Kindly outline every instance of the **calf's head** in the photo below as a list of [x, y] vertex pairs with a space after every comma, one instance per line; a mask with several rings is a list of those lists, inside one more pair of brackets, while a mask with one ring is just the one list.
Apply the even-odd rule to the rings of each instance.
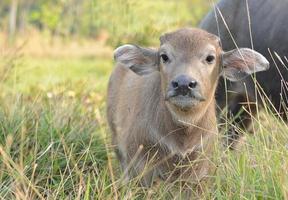
[[121, 64], [141, 76], [144, 76], [154, 72], [160, 73], [162, 92], [167, 105], [171, 111], [179, 113], [189, 113], [198, 110], [204, 106], [209, 104], [213, 98], [217, 84], [218, 77], [222, 75], [232, 81], [237, 81], [254, 72], [265, 70], [269, 68], [269, 63], [262, 55], [250, 49], [244, 48], [236, 49], [226, 52], [221, 49], [220, 43], [218, 37], [203, 30], [194, 28], [185, 28], [169, 33], [165, 34], [160, 37], [160, 48], [156, 50], [144, 48], [134, 45], [125, 45], [121, 46], [115, 50], [114, 55], [116, 62]]

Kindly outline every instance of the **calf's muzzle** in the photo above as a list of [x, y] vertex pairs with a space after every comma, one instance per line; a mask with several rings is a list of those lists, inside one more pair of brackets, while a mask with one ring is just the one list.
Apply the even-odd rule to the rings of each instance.
[[184, 75], [180, 75], [171, 82], [172, 89], [175, 91], [175, 95], [180, 95], [184, 96], [188, 95], [192, 93], [195, 88], [196, 90], [196, 88], [198, 84], [196, 80], [188, 76]]

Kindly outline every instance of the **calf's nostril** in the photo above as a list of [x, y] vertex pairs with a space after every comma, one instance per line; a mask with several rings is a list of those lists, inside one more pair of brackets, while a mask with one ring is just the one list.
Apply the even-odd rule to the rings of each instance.
[[195, 81], [191, 81], [188, 85], [189, 88], [191, 89], [196, 87], [197, 86], [197, 82]]
[[178, 82], [174, 81], [172, 81], [172, 87], [175, 89], [177, 89], [179, 85]]

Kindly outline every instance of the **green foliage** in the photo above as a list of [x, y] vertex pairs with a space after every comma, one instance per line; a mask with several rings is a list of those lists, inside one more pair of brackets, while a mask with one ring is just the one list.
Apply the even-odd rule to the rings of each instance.
[[93, 9], [93, 19], [96, 23], [95, 26], [101, 29], [108, 30], [111, 36], [109, 39], [112, 44], [127, 43], [131, 42], [145, 44], [155, 44], [158, 40], [159, 35], [168, 30], [175, 29], [176, 27], [187, 26], [195, 26], [207, 11], [208, 4], [198, 0], [194, 0], [190, 1], [186, 0], [178, 1], [172, 1], [160, 0], [156, 1], [150, 0], [141, 1], [137, 0], [131, 0], [127, 1], [119, 0], [110, 0], [104, 1], [98, 0], [94, 0]]
[[[179, 1], [167, 0], [87, 0], [48, 0], [35, 0], [19, 1], [18, 6], [17, 24], [18, 28], [25, 29], [25, 24], [35, 27], [40, 31], [47, 31], [52, 35], [59, 35], [65, 37], [77, 36], [94, 38], [99, 37], [104, 32], [108, 34], [108, 43], [113, 46], [129, 42], [140, 43], [146, 45], [152, 45], [157, 43], [157, 39], [163, 32], [183, 26], [195, 26], [207, 11], [209, 6], [208, 2], [197, 0], [183, 0]], [[10, 4], [7, 2], [0, 6], [0, 15], [6, 16], [5, 21], [9, 14]], [[0, 23], [0, 27], [5, 28], [6, 25]]]
[[33, 5], [33, 9], [31, 9], [31, 13], [29, 13], [29, 22], [30, 22], [40, 28], [46, 28], [51, 31], [54, 32], [60, 22], [61, 18], [60, 19], [61, 16], [62, 8], [64, 4], [59, 1], [54, 1], [56, 0], [51, 1], [39, 0], [36, 5]]

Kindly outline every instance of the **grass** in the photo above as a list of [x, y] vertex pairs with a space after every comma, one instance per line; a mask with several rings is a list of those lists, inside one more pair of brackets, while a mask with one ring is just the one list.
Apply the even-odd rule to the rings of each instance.
[[[21, 57], [11, 59], [5, 58], [2, 63], [10, 63], [13, 68], [1, 84], [0, 111], [0, 199], [7, 199], [168, 199], [179, 199], [183, 189], [176, 183], [168, 183], [162, 182], [149, 189], [137, 186], [137, 179], [130, 182], [126, 185], [121, 184], [121, 172], [110, 143], [109, 131], [107, 127], [105, 115], [105, 100], [108, 77], [113, 67], [112, 59], [106, 58], [38, 58]], [[247, 134], [247, 140], [240, 152], [231, 152], [221, 149], [215, 149], [215, 155], [213, 161], [217, 169], [205, 187], [206, 191], [201, 198], [206, 199], [288, 199], [288, 148], [288, 126], [271, 115], [269, 109], [262, 112], [259, 118], [254, 119], [254, 124], [257, 130], [254, 136]]]

